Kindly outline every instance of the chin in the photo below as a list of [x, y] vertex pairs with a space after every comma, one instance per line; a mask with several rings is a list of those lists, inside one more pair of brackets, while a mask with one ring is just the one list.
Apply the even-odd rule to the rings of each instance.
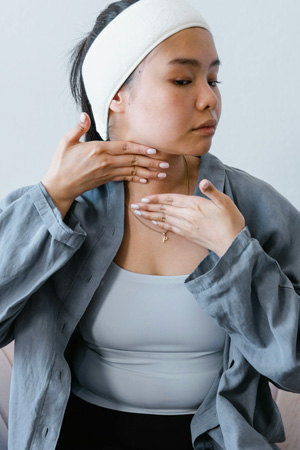
[[207, 140], [207, 142], [195, 143], [192, 144], [187, 146], [182, 146], [180, 150], [180, 153], [193, 156], [199, 156], [197, 157], [203, 156], [209, 152], [211, 148], [212, 144], [212, 140], [210, 139], [211, 140]]

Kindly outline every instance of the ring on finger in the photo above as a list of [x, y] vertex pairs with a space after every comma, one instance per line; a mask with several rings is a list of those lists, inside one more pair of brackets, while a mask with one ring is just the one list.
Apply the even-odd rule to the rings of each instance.
[[164, 222], [166, 221], [166, 217], [164, 216], [163, 215], [161, 221]]

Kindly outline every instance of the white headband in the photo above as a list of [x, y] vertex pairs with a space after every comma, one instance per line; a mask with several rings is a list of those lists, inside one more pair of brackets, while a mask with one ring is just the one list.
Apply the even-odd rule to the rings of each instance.
[[108, 114], [111, 101], [126, 80], [139, 64], [156, 46], [169, 37], [178, 32], [187, 28], [196, 27], [204, 28], [210, 31], [209, 26], [197, 10], [183, 0], [141, 0], [126, 9], [107, 25], [95, 40], [88, 51], [83, 63], [82, 72], [85, 88], [94, 116], [97, 131], [104, 140], [108, 140]]

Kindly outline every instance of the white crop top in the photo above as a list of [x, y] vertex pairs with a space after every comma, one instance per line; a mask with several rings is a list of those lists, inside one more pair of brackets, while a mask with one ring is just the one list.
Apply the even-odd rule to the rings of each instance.
[[175, 276], [155, 276], [129, 272], [112, 263], [84, 315], [80, 323], [81, 341], [77, 344], [73, 363], [74, 377], [72, 389], [75, 394], [86, 401], [107, 408], [130, 412], [153, 414], [190, 414], [194, 413], [208, 392], [215, 376], [221, 367], [225, 333], [199, 306], [193, 296], [184, 285], [187, 275]]

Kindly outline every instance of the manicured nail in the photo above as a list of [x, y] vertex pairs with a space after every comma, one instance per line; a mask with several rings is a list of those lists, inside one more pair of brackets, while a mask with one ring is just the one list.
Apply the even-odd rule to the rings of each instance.
[[141, 183], [146, 184], [147, 183], [147, 179], [143, 179], [143, 178], [138, 181]]
[[136, 204], [131, 204], [131, 208], [134, 209], [139, 209], [139, 206]]
[[83, 113], [81, 113], [80, 118], [80, 122], [84, 124], [86, 120], [86, 115]]
[[161, 163], [160, 162], [159, 167], [165, 169], [169, 168], [169, 163]]
[[150, 203], [150, 200], [147, 198], [143, 198], [142, 197], [141, 202], [146, 203]]
[[209, 188], [211, 184], [208, 180], [206, 180], [202, 183], [202, 187], [205, 189]]
[[157, 175], [159, 176], [157, 177], [162, 179], [167, 177], [168, 176], [164, 173], [160, 173]]
[[152, 149], [148, 149], [147, 151], [147, 155], [148, 154], [152, 155], [157, 153], [157, 151], [156, 150], [151, 148]]
[[141, 211], [137, 210], [135, 210], [134, 213], [139, 216], [142, 216], [143, 213]]
[[158, 225], [158, 222], [157, 222], [153, 220], [154, 221], [150, 221], [155, 225]]

